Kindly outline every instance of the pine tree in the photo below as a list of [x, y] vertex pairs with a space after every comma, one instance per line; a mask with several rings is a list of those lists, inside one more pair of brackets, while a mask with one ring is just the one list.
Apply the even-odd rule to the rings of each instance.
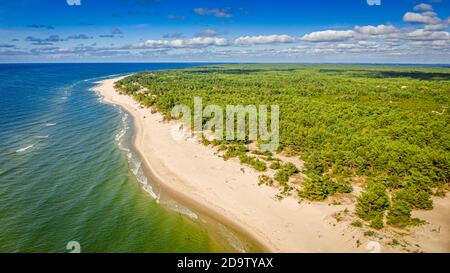
[[313, 201], [320, 201], [324, 200], [327, 196], [328, 195], [324, 188], [324, 184], [323, 181], [320, 176], [316, 175], [309, 175], [311, 176], [302, 183], [302, 187], [303, 187], [301, 191], [299, 191], [299, 196], [306, 199]]
[[367, 221], [371, 220], [376, 217], [387, 209], [389, 205], [389, 201], [388, 197], [386, 193], [386, 188], [383, 184], [375, 182], [369, 182], [365, 190], [357, 200], [356, 208], [356, 212], [359, 217]]
[[396, 226], [403, 227], [409, 224], [411, 220], [411, 206], [408, 202], [401, 199], [396, 198], [390, 208], [388, 212], [387, 219], [387, 223], [391, 225]]

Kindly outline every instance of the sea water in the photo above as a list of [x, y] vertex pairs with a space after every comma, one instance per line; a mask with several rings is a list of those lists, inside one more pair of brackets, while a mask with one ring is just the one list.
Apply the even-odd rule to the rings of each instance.
[[102, 103], [98, 95], [91, 91], [97, 81], [116, 75], [123, 75], [138, 71], [168, 69], [192, 66], [197, 64], [172, 64], [0, 64], [0, 252], [68, 252], [68, 243], [74, 241], [80, 245], [81, 252], [207, 252], [242, 251], [242, 245], [231, 235], [229, 240], [211, 231], [198, 216], [195, 211], [177, 204], [175, 200], [165, 201], [166, 205], [159, 204], [159, 195], [144, 173], [141, 160], [132, 150], [132, 119], [121, 107]]

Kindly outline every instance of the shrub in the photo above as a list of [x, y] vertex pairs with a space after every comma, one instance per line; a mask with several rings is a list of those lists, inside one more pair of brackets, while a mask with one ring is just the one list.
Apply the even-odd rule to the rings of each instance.
[[227, 148], [228, 147], [224, 144], [222, 144], [218, 147], [218, 151], [225, 151]]
[[370, 222], [370, 227], [374, 228], [375, 229], [380, 229], [384, 227], [384, 222], [383, 220], [384, 216], [384, 212], [380, 212], [373, 217]]
[[258, 171], [265, 171], [267, 168], [267, 166], [265, 162], [259, 160], [254, 157], [243, 155], [242, 154], [239, 158], [241, 163], [244, 164], [251, 166]]
[[258, 160], [256, 160], [253, 165], [253, 166], [256, 170], [261, 172], [266, 170], [267, 168], [267, 166], [265, 162]]
[[375, 182], [369, 182], [365, 190], [357, 200], [356, 209], [356, 214], [362, 219], [368, 221], [374, 219], [382, 213], [387, 209], [389, 205], [389, 201], [388, 197], [386, 193], [386, 188], [383, 184]]
[[353, 189], [350, 183], [346, 182], [343, 178], [338, 178], [337, 181], [335, 181], [331, 179], [327, 180], [327, 185], [326, 183], [328, 195], [329, 194], [330, 195], [337, 193], [348, 193], [352, 192]]
[[291, 176], [299, 172], [298, 168], [292, 163], [289, 162], [285, 164], [282, 166], [282, 170], [283, 169], [287, 172], [289, 176]]
[[351, 223], [352, 226], [360, 228], [363, 227], [363, 222], [359, 220], [356, 220]]
[[228, 147], [226, 152], [224, 156], [224, 160], [228, 160], [230, 158], [239, 157], [237, 156], [245, 155], [248, 150], [247, 149], [245, 146], [240, 145], [234, 146], [236, 145], [232, 145]]
[[308, 199], [314, 201], [320, 201], [326, 199], [330, 195], [337, 193], [347, 193], [352, 191], [351, 185], [342, 179], [338, 179], [338, 181], [334, 181], [329, 175], [323, 175], [309, 174], [309, 178], [303, 182], [303, 189], [299, 193], [300, 197]]
[[409, 184], [404, 188], [398, 191], [396, 195], [397, 198], [403, 200], [407, 202], [415, 209], [424, 209], [428, 210], [433, 208], [431, 197], [431, 189], [426, 187], [422, 187], [415, 185]]
[[441, 185], [442, 186], [438, 186], [434, 193], [435, 196], [441, 197], [445, 197], [446, 195], [446, 191], [445, 187]]
[[240, 163], [245, 164], [252, 165], [255, 160], [256, 160], [255, 157], [248, 156], [244, 155], [240, 155], [242, 156], [239, 156]]
[[329, 177], [322, 176], [311, 174], [309, 178], [305, 180], [302, 184], [302, 189], [303, 190], [299, 191], [299, 196], [306, 199], [313, 201], [321, 201], [325, 200], [328, 195], [327, 187], [325, 186], [326, 182], [329, 178]]
[[325, 169], [322, 164], [322, 161], [319, 154], [316, 152], [312, 152], [310, 155], [306, 154], [302, 157], [305, 158], [306, 158], [305, 163], [305, 167], [308, 171], [313, 173], [320, 174], [324, 172], [326, 170]]
[[288, 182], [289, 180], [289, 175], [287, 171], [283, 169], [280, 169], [275, 173], [274, 178], [275, 180], [283, 184]]
[[392, 246], [396, 246], [400, 244], [400, 242], [396, 239], [392, 239], [391, 242], [388, 243], [388, 245]]
[[287, 163], [281, 166], [280, 163], [276, 162], [275, 162], [271, 164], [271, 166], [276, 163], [278, 163], [278, 165], [274, 165], [274, 167], [278, 167], [278, 171], [276, 173], [274, 177], [275, 179], [276, 180], [281, 183], [287, 183], [289, 180], [290, 176], [291, 176], [299, 172], [299, 171], [295, 165], [291, 163]]
[[258, 185], [262, 185], [264, 184], [270, 186], [274, 185], [273, 184], [273, 179], [266, 175], [261, 175], [260, 174], [259, 179]]
[[406, 225], [410, 224], [411, 218], [411, 206], [408, 202], [401, 199], [396, 198], [390, 208], [388, 212], [387, 219], [387, 223], [390, 225], [401, 227], [408, 226]]
[[206, 146], [210, 145], [211, 143], [209, 140], [203, 137], [201, 141], [202, 144]]
[[278, 161], [274, 161], [276, 162], [271, 163], [270, 168], [275, 170], [280, 169], [281, 165]]
[[265, 152], [258, 150], [253, 150], [252, 153], [256, 155], [263, 155], [268, 157], [272, 157], [273, 155], [273, 153], [269, 151], [265, 151]]

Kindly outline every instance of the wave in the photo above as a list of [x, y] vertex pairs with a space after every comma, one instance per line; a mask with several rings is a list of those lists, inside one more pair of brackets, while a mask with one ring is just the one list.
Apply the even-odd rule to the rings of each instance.
[[127, 158], [131, 173], [133, 174], [136, 179], [138, 183], [142, 185], [142, 189], [150, 195], [154, 199], [159, 203], [160, 197], [154, 190], [150, 184], [146, 176], [142, 167], [142, 163], [141, 159], [132, 153], [131, 149], [127, 146], [128, 142], [125, 142], [125, 137], [128, 132], [130, 128], [128, 119], [129, 115], [121, 109], [119, 107], [119, 111], [122, 116], [122, 126], [119, 132], [115, 136], [115, 140], [120, 150], [126, 153]]
[[47, 127], [51, 127], [56, 125], [56, 123], [46, 123], [45, 126]]
[[124, 143], [124, 137], [130, 128], [128, 124], [128, 114], [123, 112], [120, 108], [120, 112], [122, 115], [122, 129], [116, 134], [115, 139], [118, 144], [120, 150], [127, 152], [127, 156], [130, 160], [131, 158], [131, 153], [130, 149], [125, 146]]
[[147, 176], [146, 176], [142, 166], [142, 161], [135, 157], [133, 155], [131, 152], [128, 152], [127, 155], [131, 171], [135, 177], [138, 183], [142, 185], [143, 190], [147, 192], [152, 198], [156, 200], [157, 203], [159, 203], [160, 197], [154, 190], [150, 183], [149, 182]]
[[123, 138], [127, 131], [127, 128], [122, 128], [119, 132], [115, 137], [115, 139], [120, 145], [122, 142]]
[[225, 226], [219, 223], [219, 230], [222, 235], [232, 247], [238, 251], [238, 252], [243, 253], [247, 252], [246, 249], [246, 248], [241, 240], [230, 230]]
[[148, 184], [147, 184], [142, 187], [144, 191], [148, 193], [152, 198], [156, 200], [157, 204], [158, 202], [159, 204], [160, 196], [158, 195], [154, 192], [152, 187]]
[[44, 135], [42, 136], [35, 136], [35, 138], [40, 139], [45, 139], [49, 137], [49, 135]]
[[131, 171], [135, 177], [138, 183], [142, 185], [142, 189], [146, 192], [147, 192], [158, 204], [160, 200], [160, 196], [156, 193], [151, 185], [148, 180], [147, 176], [146, 176], [142, 167], [142, 162], [133, 157], [131, 153], [128, 153], [128, 157], [129, 163], [131, 167]]
[[163, 204], [165, 205], [170, 209], [174, 211], [189, 217], [190, 218], [194, 220], [196, 220], [199, 218], [197, 214], [185, 207], [179, 205], [175, 202], [173, 201]]
[[116, 74], [113, 74], [105, 76], [102, 76], [85, 79], [79, 82], [89, 82], [96, 83], [103, 80], [119, 77], [124, 76], [129, 76], [135, 74], [133, 73], [120, 73]]
[[27, 146], [23, 148], [16, 150], [16, 153], [20, 153], [32, 148], [33, 146], [34, 148], [34, 144]]

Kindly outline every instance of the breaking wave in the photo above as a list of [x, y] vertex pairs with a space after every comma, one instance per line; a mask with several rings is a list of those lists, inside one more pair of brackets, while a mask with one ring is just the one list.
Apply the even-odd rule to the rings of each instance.
[[34, 147], [34, 144], [27, 146], [23, 148], [16, 150], [16, 153], [21, 153], [26, 151]]
[[142, 160], [132, 152], [130, 148], [127, 146], [128, 142], [126, 139], [127, 133], [129, 133], [130, 127], [129, 114], [125, 112], [119, 108], [119, 111], [122, 117], [122, 125], [120, 130], [115, 136], [115, 140], [120, 150], [125, 153], [127, 158], [130, 169], [137, 181], [142, 187], [144, 191], [148, 193], [159, 204], [160, 197], [154, 190], [145, 174], [142, 164]]
[[219, 230], [222, 235], [227, 241], [230, 245], [238, 251], [242, 253], [244, 253], [246, 252], [246, 248], [240, 239], [231, 231], [223, 225], [219, 223]]
[[199, 218], [197, 214], [185, 207], [180, 205], [177, 203], [173, 201], [168, 201], [163, 204], [166, 206], [170, 209], [174, 211], [189, 217], [190, 218], [194, 220], [196, 220]]

